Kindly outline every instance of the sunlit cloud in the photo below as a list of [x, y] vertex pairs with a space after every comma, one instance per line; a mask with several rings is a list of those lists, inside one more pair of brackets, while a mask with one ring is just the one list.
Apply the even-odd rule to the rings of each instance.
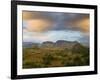
[[38, 13], [38, 12], [27, 11], [23, 11], [22, 14], [22, 16], [23, 20], [27, 20], [32, 19], [39, 14]]
[[89, 33], [90, 25], [90, 21], [89, 17], [84, 17], [86, 18], [82, 17], [84, 18], [76, 18], [65, 22], [66, 28], [67, 29], [76, 31], [80, 31], [84, 33]]
[[85, 32], [89, 32], [90, 23], [89, 18], [85, 18], [87, 19], [83, 19], [75, 22], [76, 23], [72, 26], [76, 26], [81, 30]]
[[51, 28], [52, 27], [52, 23], [50, 21], [42, 19], [30, 19], [32, 20], [27, 20], [27, 28], [26, 26], [27, 30], [35, 32], [42, 32], [47, 30]]

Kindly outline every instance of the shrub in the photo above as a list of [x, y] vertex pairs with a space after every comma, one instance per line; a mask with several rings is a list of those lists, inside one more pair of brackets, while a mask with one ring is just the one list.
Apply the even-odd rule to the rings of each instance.
[[45, 65], [49, 65], [53, 59], [53, 56], [49, 54], [47, 54], [43, 57], [43, 61]]

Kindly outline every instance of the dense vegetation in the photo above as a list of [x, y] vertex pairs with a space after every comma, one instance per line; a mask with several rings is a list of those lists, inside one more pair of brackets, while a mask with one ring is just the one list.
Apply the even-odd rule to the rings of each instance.
[[23, 68], [36, 68], [51, 67], [57, 67], [72, 66], [82, 66], [89, 65], [89, 48], [85, 47], [80, 44], [80, 45], [78, 44], [77, 46], [77, 44], [72, 47], [74, 48], [68, 49], [69, 48], [54, 47], [42, 47], [34, 46], [29, 48], [27, 47], [25, 48], [24, 46], [23, 51]]

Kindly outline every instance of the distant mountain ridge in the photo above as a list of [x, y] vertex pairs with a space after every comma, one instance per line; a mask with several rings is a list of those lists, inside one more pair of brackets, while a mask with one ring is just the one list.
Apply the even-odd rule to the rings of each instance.
[[82, 44], [76, 41], [69, 41], [63, 40], [59, 40], [55, 42], [49, 41], [42, 42], [41, 44], [37, 43], [27, 42], [23, 42], [23, 47], [30, 47], [34, 46], [35, 48], [35, 46], [49, 48], [49, 47], [53, 47], [66, 48], [71, 49], [72, 48], [76, 46], [74, 45], [80, 46], [84, 46]]
[[27, 47], [38, 46], [40, 44], [36, 43], [28, 42], [23, 42], [23, 47]]
[[63, 40], [59, 40], [55, 42], [56, 43], [49, 41], [44, 42], [40, 45], [43, 47], [58, 47], [71, 49], [74, 45], [79, 45], [81, 44], [76, 41], [67, 41]]

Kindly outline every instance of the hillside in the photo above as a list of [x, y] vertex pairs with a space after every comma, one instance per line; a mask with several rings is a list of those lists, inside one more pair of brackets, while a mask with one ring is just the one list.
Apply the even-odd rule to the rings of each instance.
[[[23, 68], [36, 68], [51, 67], [62, 67], [67, 66], [65, 67], [70, 66], [82, 66], [89, 65], [89, 48], [84, 46], [76, 41], [71, 41], [59, 40], [55, 42], [53, 42], [47, 41], [40, 44], [34, 44], [33, 42], [29, 48], [29, 44], [28, 43], [28, 47], [23, 47]], [[27, 46], [26, 44], [25, 46]]]

